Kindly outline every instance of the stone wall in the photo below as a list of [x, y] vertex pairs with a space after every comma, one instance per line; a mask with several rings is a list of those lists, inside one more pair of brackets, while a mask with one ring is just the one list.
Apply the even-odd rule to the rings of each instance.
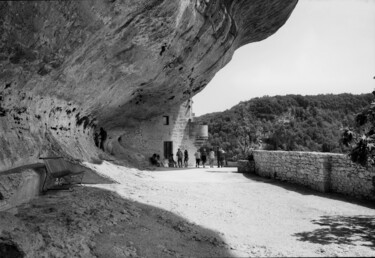
[[255, 173], [255, 171], [254, 162], [250, 162], [247, 160], [239, 160], [237, 163], [238, 172], [243, 173]]
[[[109, 137], [111, 138], [108, 142], [107, 150], [117, 158], [121, 159], [123, 154], [130, 155], [126, 150], [133, 150], [134, 153], [138, 153], [142, 155], [139, 159], [147, 160], [155, 153], [159, 154], [162, 160], [164, 158], [164, 142], [173, 142], [173, 155], [176, 162], [177, 160], [176, 154], [179, 147], [183, 151], [188, 149], [189, 157], [189, 166], [194, 166], [195, 164], [194, 154], [195, 152], [202, 142], [197, 142], [196, 140], [199, 135], [200, 126], [196, 126], [192, 121], [193, 117], [192, 116], [191, 108], [186, 101], [179, 107], [169, 112], [146, 121], [140, 122], [132, 128], [119, 129], [119, 132]], [[168, 116], [169, 124], [164, 124], [164, 116]]]
[[[365, 168], [351, 162], [347, 155], [328, 153], [306, 152], [267, 151], [259, 151], [254, 151], [255, 168], [254, 173], [260, 176], [264, 177], [277, 179], [282, 181], [286, 181], [302, 185], [321, 192], [334, 192], [352, 196], [359, 198], [375, 200], [374, 186], [375, 172], [373, 168]], [[247, 169], [246, 164], [241, 164], [241, 171], [252, 171]]]
[[373, 167], [365, 168], [354, 163], [349, 160], [346, 155], [333, 155], [331, 160], [330, 187], [331, 191], [334, 192], [342, 193], [364, 199], [375, 199], [374, 187], [375, 181], [375, 171]]

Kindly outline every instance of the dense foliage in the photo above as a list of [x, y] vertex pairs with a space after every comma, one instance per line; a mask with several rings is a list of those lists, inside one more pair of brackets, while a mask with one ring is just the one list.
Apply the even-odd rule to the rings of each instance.
[[355, 118], [357, 113], [370, 104], [373, 99], [372, 94], [363, 94], [359, 95], [345, 94], [335, 95], [334, 94], [310, 96], [292, 95], [255, 98], [248, 101], [242, 102], [226, 111], [209, 114], [196, 118], [197, 122], [209, 125], [209, 140], [208, 147], [222, 146], [227, 152], [227, 156], [235, 158], [241, 156], [245, 156], [250, 148], [258, 148], [270, 150], [306, 151], [333, 152], [341, 153], [349, 151], [350, 146], [344, 144], [340, 141], [343, 128], [350, 128], [355, 126]]
[[[351, 128], [347, 127], [343, 130], [341, 142], [346, 146], [350, 147], [349, 155], [352, 161], [360, 164], [363, 166], [371, 165], [375, 165], [375, 102], [372, 102], [371, 105], [364, 109], [358, 114], [356, 116], [355, 123], [356, 121], [355, 127]], [[375, 90], [373, 94], [375, 97]]]

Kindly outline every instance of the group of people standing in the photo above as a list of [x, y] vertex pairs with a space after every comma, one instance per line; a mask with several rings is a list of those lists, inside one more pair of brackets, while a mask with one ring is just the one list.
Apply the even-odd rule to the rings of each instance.
[[[188, 151], [186, 150], [184, 150], [184, 153], [182, 152], [180, 148], [179, 148], [176, 154], [177, 158], [177, 166], [180, 168], [182, 168], [184, 164], [184, 167], [188, 167], [188, 162], [189, 158]], [[172, 158], [173, 160], [173, 157]]]
[[215, 159], [215, 155], [217, 159], [217, 163], [218, 167], [223, 167], [224, 164], [225, 152], [220, 146], [216, 152], [216, 156], [215, 153], [215, 152], [213, 148], [211, 148], [209, 152], [206, 152], [206, 150], [204, 147], [201, 152], [199, 149], [198, 149], [194, 155], [196, 159], [196, 167], [200, 168], [200, 163], [202, 163], [204, 169], [208, 158], [208, 160], [210, 168], [213, 168], [213, 166]]
[[[199, 168], [201, 163], [204, 169], [205, 168], [207, 161], [211, 169], [214, 165], [215, 159], [217, 159], [217, 167], [223, 167], [224, 165], [225, 155], [225, 151], [221, 147], [216, 150], [216, 153], [212, 147], [208, 152], [204, 147], [202, 150], [198, 149], [194, 154], [196, 162], [196, 167]], [[176, 155], [177, 159], [177, 163], [173, 157], [172, 153], [166, 161], [169, 164], [163, 164], [165, 163], [160, 161], [160, 156], [154, 152], [153, 156], [150, 159], [152, 165], [160, 166], [175, 167], [183, 168], [184, 167], [188, 167], [189, 155], [187, 150], [182, 151], [179, 147]]]

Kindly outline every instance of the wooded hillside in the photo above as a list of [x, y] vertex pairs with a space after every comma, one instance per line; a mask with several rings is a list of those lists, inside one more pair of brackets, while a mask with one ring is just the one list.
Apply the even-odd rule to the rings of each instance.
[[299, 151], [335, 152], [340, 153], [347, 151], [346, 147], [340, 144], [341, 128], [346, 127], [352, 127], [355, 123], [355, 115], [370, 104], [373, 99], [373, 94], [352, 95], [352, 94], [324, 95], [308, 96], [292, 95], [255, 98], [248, 101], [242, 102], [228, 110], [204, 115], [196, 118], [196, 122], [209, 125], [209, 142], [208, 147], [215, 146], [222, 146], [227, 152], [227, 156], [235, 158], [244, 154], [251, 147], [257, 149]]

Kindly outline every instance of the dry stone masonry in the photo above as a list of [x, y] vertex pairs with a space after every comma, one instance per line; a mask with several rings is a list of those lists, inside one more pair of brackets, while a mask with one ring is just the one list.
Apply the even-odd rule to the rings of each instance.
[[365, 199], [370, 199], [375, 200], [375, 194], [374, 190], [375, 180], [375, 172], [373, 168], [365, 168], [350, 161], [347, 155], [328, 153], [304, 152], [270, 151], [262, 151], [258, 150], [253, 152], [255, 165], [255, 170], [251, 170], [248, 161], [240, 161], [238, 170], [241, 172], [251, 172], [263, 177], [276, 179], [281, 181], [285, 181], [298, 184], [322, 192], [334, 192]]
[[361, 198], [371, 199], [374, 200], [375, 198], [375, 172], [374, 168], [370, 167], [365, 168], [351, 162], [349, 158], [345, 155], [332, 155], [331, 160], [330, 188], [332, 192], [344, 193], [345, 194]]
[[196, 163], [193, 155], [198, 148], [208, 139], [208, 126], [194, 123], [194, 117], [192, 113], [192, 108], [191, 103], [185, 101], [181, 106], [154, 118], [139, 123], [133, 127], [126, 130], [122, 129], [115, 133], [113, 131], [111, 139], [108, 140], [106, 147], [108, 151], [118, 159], [139, 160], [146, 160], [154, 154], [159, 154], [162, 160], [168, 157], [164, 146], [167, 142], [171, 143], [171, 149], [169, 154], [173, 154], [175, 160], [178, 148], [188, 151], [190, 157], [188, 163], [190, 167]]

